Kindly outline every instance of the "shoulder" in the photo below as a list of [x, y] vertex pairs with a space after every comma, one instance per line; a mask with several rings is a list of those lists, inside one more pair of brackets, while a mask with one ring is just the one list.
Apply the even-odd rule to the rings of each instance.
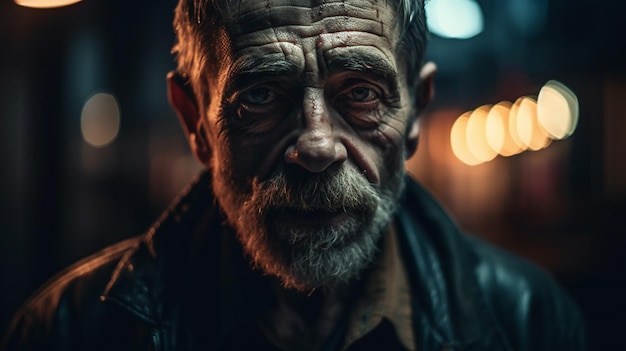
[[520, 349], [537, 350], [549, 349], [554, 350], [575, 350], [584, 348], [585, 340], [583, 320], [577, 305], [548, 273], [529, 262], [475, 238], [465, 236], [467, 246], [475, 252], [478, 259], [474, 268], [474, 272], [490, 312], [494, 318], [511, 340], [512, 345], [525, 345]]
[[17, 349], [74, 349], [66, 344], [67, 340], [64, 336], [70, 335], [74, 336], [85, 335], [95, 332], [98, 328], [85, 322], [91, 323], [97, 320], [94, 316], [110, 313], [102, 305], [101, 297], [118, 265], [127, 257], [137, 250], [142, 242], [142, 237], [135, 237], [121, 242], [106, 248], [68, 267], [53, 277], [28, 299], [15, 316], [8, 330], [2, 347], [8, 350]]
[[195, 179], [171, 204], [145, 234], [120, 242], [74, 264], [52, 278], [27, 301], [15, 316], [2, 344], [0, 350], [112, 350], [141, 349], [141, 345], [151, 345], [160, 332], [172, 325], [172, 313], [166, 314], [166, 308], [174, 308], [170, 303], [173, 296], [182, 292], [181, 286], [189, 281], [189, 263], [194, 259], [219, 257], [202, 252], [201, 247], [213, 252], [219, 248], [222, 218], [214, 205], [210, 187], [209, 172], [205, 172]]
[[[485, 325], [483, 332], [495, 327], [498, 342], [508, 349], [521, 350], [579, 350], [584, 348], [585, 336], [583, 323], [578, 307], [549, 274], [527, 261], [481, 240], [462, 233], [444, 209], [419, 185], [409, 179], [407, 186], [407, 192], [398, 216], [404, 233], [405, 253], [409, 263], [416, 267], [421, 284], [427, 284], [430, 292], [437, 291], [439, 295], [448, 295], [447, 302], [453, 310], [470, 311], [465, 314], [466, 318]], [[439, 280], [425, 278], [431, 275], [442, 276]], [[483, 314], [477, 318], [469, 315]], [[464, 326], [457, 326], [460, 331]]]
[[123, 258], [136, 251], [142, 241], [140, 237], [135, 237], [115, 244], [104, 249], [71, 265], [54, 276], [30, 297], [22, 308], [21, 313], [37, 314], [44, 316], [49, 314], [55, 307], [64, 302], [63, 298], [68, 295], [77, 296], [83, 299], [99, 299], [111, 277], [112, 273]]

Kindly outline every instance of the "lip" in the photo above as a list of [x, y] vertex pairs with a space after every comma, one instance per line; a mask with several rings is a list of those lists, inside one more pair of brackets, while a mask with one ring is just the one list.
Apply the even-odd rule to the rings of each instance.
[[296, 209], [282, 209], [276, 213], [274, 217], [278, 221], [292, 223], [299, 226], [307, 226], [312, 227], [316, 226], [339, 225], [343, 222], [348, 219], [350, 215], [350, 211], [336, 211], [332, 212], [326, 211], [300, 211]]

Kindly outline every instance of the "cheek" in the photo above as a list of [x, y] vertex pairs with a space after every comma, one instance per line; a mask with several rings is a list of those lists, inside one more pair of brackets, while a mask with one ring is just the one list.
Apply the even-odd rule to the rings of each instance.
[[227, 126], [220, 137], [224, 141], [226, 156], [230, 161], [231, 172], [238, 182], [243, 182], [247, 184], [251, 184], [253, 178], [263, 180], [272, 175], [275, 170], [280, 167], [283, 159], [284, 152], [288, 143], [290, 134], [296, 127], [294, 118], [284, 118], [282, 122], [278, 123], [271, 123], [272, 127], [261, 131], [257, 129], [250, 131], [247, 126], [242, 128], [241, 126]]
[[399, 115], [395, 114], [384, 116], [376, 128], [358, 132], [362, 141], [359, 149], [369, 155], [368, 159], [372, 162], [372, 166], [377, 170], [379, 179], [382, 181], [389, 178], [391, 173], [395, 173], [402, 164], [404, 160], [405, 150], [405, 142], [407, 123], [408, 118], [404, 118]]
[[271, 146], [267, 140], [249, 140], [245, 138], [240, 138], [232, 136], [229, 150], [232, 161], [231, 166], [233, 170], [233, 173], [244, 178], [252, 178], [256, 176], [257, 171], [260, 167], [260, 163], [267, 155]]
[[399, 114], [386, 114], [380, 118], [380, 122], [374, 128], [361, 131], [360, 134], [374, 147], [382, 153], [386, 154], [401, 150], [404, 145], [407, 130], [408, 120], [407, 116]]

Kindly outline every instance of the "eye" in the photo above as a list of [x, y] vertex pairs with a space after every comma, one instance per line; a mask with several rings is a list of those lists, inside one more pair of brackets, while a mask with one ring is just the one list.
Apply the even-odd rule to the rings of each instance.
[[342, 89], [339, 89], [337, 96], [334, 101], [335, 106], [344, 119], [354, 126], [362, 128], [376, 128], [380, 123], [381, 115], [386, 109], [384, 90], [380, 87], [367, 81], [354, 79], [346, 81]]
[[365, 102], [372, 101], [378, 98], [378, 94], [371, 89], [366, 87], [356, 87], [352, 89], [351, 89], [349, 93], [351, 99], [355, 101], [361, 102]]
[[259, 105], [268, 104], [275, 101], [277, 96], [274, 91], [266, 87], [256, 87], [258, 88], [253, 88], [242, 93], [241, 98], [243, 102], [248, 104]]

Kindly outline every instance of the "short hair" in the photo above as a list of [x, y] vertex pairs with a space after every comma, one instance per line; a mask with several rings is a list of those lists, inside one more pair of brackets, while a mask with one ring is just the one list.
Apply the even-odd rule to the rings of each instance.
[[[218, 53], [221, 45], [225, 44], [221, 37], [225, 34], [221, 29], [223, 20], [222, 16], [225, 4], [224, 0], [180, 0], [175, 10], [173, 26], [176, 34], [176, 42], [172, 51], [176, 56], [177, 68], [192, 84], [196, 98], [205, 100], [208, 86], [202, 74], [208, 71], [216, 73], [220, 63]], [[400, 39], [396, 54], [399, 57], [406, 58], [407, 82], [410, 91], [414, 93], [418, 83], [418, 74], [423, 62], [427, 39], [427, 34], [424, 5], [424, 0], [395, 0], [398, 22]]]

